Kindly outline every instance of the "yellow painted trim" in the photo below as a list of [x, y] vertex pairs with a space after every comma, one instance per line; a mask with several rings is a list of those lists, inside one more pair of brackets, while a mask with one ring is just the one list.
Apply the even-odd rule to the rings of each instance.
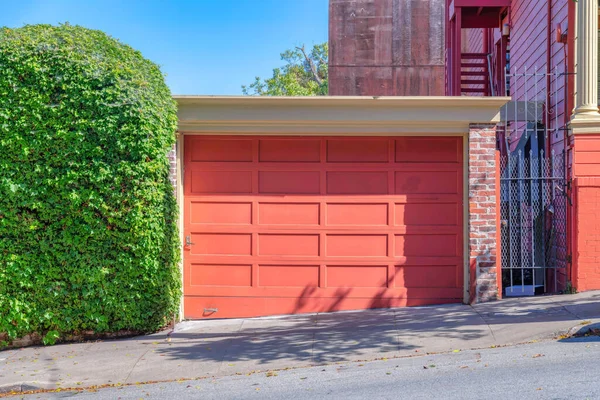
[[569, 135], [581, 135], [596, 134], [600, 134], [600, 114], [596, 115], [586, 116], [576, 115], [571, 119], [569, 125]]
[[510, 99], [503, 97], [339, 97], [334, 96], [308, 97], [251, 97], [219, 96], [173, 96], [178, 103], [179, 131], [183, 133], [206, 134], [289, 135], [368, 135], [427, 134], [467, 132], [470, 124], [499, 122], [499, 108]]
[[176, 150], [176, 185], [177, 201], [179, 209], [178, 223], [179, 227], [180, 245], [180, 268], [182, 292], [180, 300], [179, 315], [179, 321], [183, 320], [184, 316], [184, 304], [183, 287], [184, 283], [183, 279], [184, 269], [184, 253], [183, 249], [184, 237], [184, 191], [183, 172], [184, 164], [182, 159], [184, 152], [184, 136], [180, 134], [177, 135]]
[[186, 104], [204, 105], [208, 104], [237, 105], [262, 104], [269, 105], [310, 105], [317, 106], [350, 105], [367, 106], [384, 103], [396, 106], [416, 106], [420, 107], [443, 106], [450, 104], [460, 107], [480, 106], [482, 104], [494, 105], [499, 108], [511, 99], [510, 97], [448, 96], [238, 96], [216, 95], [172, 95], [179, 105]]

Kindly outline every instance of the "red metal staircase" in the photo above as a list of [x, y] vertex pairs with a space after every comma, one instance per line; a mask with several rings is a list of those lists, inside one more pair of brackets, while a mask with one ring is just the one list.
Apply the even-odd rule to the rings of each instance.
[[461, 69], [460, 73], [461, 83], [460, 94], [488, 96], [491, 96], [490, 85], [490, 77], [488, 63], [488, 55], [484, 53], [461, 53]]
[[[502, 18], [506, 17], [510, 6], [511, 0], [446, 0], [446, 95], [451, 96], [473, 95], [478, 96], [492, 96], [496, 94], [494, 89], [499, 86], [496, 81], [492, 82], [496, 77], [498, 68], [490, 71], [492, 60], [490, 56], [494, 51], [490, 45], [491, 31], [499, 29]], [[462, 41], [463, 29], [482, 29], [484, 36], [482, 48], [470, 53], [465, 52]]]

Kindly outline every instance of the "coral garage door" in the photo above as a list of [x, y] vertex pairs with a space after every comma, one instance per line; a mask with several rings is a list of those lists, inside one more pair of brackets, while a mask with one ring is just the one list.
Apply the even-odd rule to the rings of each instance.
[[222, 318], [460, 302], [463, 298], [463, 164], [462, 137], [353, 137], [186, 136], [184, 146], [184, 234], [188, 243], [184, 245], [184, 313], [186, 318]]

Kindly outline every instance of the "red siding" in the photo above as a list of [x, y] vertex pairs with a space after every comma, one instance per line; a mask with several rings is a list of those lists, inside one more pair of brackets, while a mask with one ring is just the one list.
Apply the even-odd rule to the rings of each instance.
[[482, 52], [483, 48], [483, 29], [463, 29], [464, 34], [463, 47], [463, 52], [469, 53], [473, 53]]
[[[529, 73], [537, 67], [538, 71], [556, 71], [562, 74], [566, 69], [566, 45], [555, 42], [556, 25], [560, 23], [564, 32], [568, 29], [568, 0], [553, 0], [551, 9], [550, 37], [548, 38], [548, 3], [544, 0], [513, 0], [511, 10], [511, 36], [510, 44], [511, 72], [524, 72], [526, 67]], [[536, 94], [534, 80], [521, 78], [513, 82], [513, 99], [518, 100], [537, 98], [544, 100], [546, 89], [550, 94], [549, 108], [550, 112], [549, 130], [555, 131], [551, 138], [552, 147], [557, 153], [565, 149], [564, 140], [564, 134], [561, 129], [565, 123], [565, 101], [566, 96], [565, 87], [567, 76], [563, 75], [556, 78], [552, 78], [548, 90], [544, 79], [539, 80]], [[548, 39], [550, 40], [550, 62], [548, 65], [547, 54]]]
[[573, 273], [574, 285], [580, 291], [600, 289], [600, 165], [597, 161], [600, 157], [600, 135], [582, 135], [574, 138], [573, 171], [575, 178], [574, 183], [574, 236], [573, 245], [574, 267]]
[[[566, 44], [556, 43], [556, 27], [559, 23], [564, 33], [568, 30], [568, 0], [552, 0], [550, 15], [550, 37], [548, 37], [548, 2], [544, 0], [513, 0], [510, 12], [510, 23], [511, 27], [510, 46], [511, 73], [524, 73], [526, 67], [528, 73], [534, 72], [537, 67], [538, 72], [557, 71], [560, 75], [567, 70], [566, 61]], [[568, 96], [565, 88], [567, 76], [563, 74], [557, 78], [552, 77], [548, 91], [546, 79], [542, 78], [537, 78], [537, 91], [535, 79], [531, 78], [520, 78], [512, 80], [511, 94], [514, 100], [539, 99], [546, 102], [546, 91], [550, 93], [549, 109], [550, 113], [549, 129], [555, 133], [551, 137], [552, 149], [557, 153], [565, 150], [564, 135], [562, 129], [565, 124], [565, 113], [569, 116], [565, 100]], [[481, 30], [475, 29], [465, 29], [465, 52], [481, 52], [483, 48], [483, 35]], [[548, 39], [550, 39], [550, 62], [548, 65]], [[494, 37], [500, 33], [498, 29]]]

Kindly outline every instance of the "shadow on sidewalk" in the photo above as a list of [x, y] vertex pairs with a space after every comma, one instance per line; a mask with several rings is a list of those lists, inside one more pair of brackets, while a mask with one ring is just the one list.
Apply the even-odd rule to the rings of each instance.
[[204, 361], [220, 361], [231, 363], [254, 360], [257, 364], [268, 364], [278, 360], [314, 362], [333, 362], [364, 357], [392, 357], [400, 352], [415, 351], [416, 355], [429, 341], [434, 340], [449, 345], [454, 342], [475, 340], [487, 336], [487, 327], [475, 326], [474, 315], [460, 305], [417, 308], [390, 309], [291, 316], [280, 319], [248, 319], [243, 321], [236, 331], [228, 321], [207, 321], [207, 328], [192, 332], [174, 332], [170, 345], [161, 347], [156, 351], [168, 359], [182, 359]]
[[167, 359], [182, 359], [204, 361], [222, 361], [226, 363], [253, 361], [258, 365], [267, 364], [280, 360], [311, 362], [333, 362], [364, 357], [390, 357], [402, 352], [439, 351], [493, 344], [485, 342], [494, 326], [506, 326], [517, 331], [519, 324], [562, 323], [575, 325], [583, 319], [600, 315], [600, 292], [586, 297], [585, 301], [562, 296], [510, 299], [470, 307], [458, 304], [434, 306], [316, 314], [303, 314], [272, 319], [210, 320], [194, 323], [196, 328], [175, 332], [171, 344], [156, 350]]

